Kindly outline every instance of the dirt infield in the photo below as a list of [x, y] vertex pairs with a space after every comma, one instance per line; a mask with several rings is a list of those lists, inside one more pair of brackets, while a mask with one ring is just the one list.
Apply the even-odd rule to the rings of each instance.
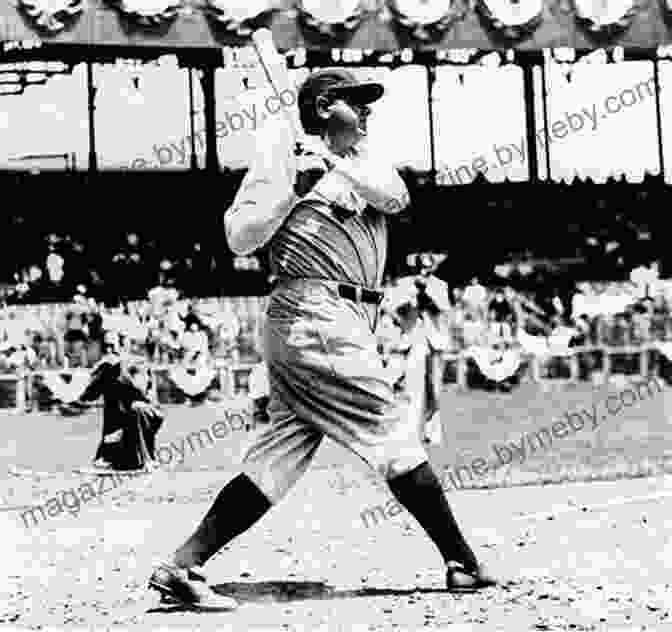
[[[187, 629], [384, 630], [623, 630], [672, 628], [672, 548], [669, 543], [672, 488], [668, 475], [628, 479], [665, 470], [669, 444], [666, 409], [670, 400], [667, 393], [590, 435], [572, 437], [558, 448], [510, 469], [508, 482], [496, 481], [492, 488], [450, 492], [455, 512], [480, 557], [512, 584], [481, 595], [453, 596], [445, 592], [440, 556], [405, 511], [369, 529], [361, 523], [361, 509], [385, 501], [389, 495], [382, 483], [363, 471], [360, 465], [334, 445], [322, 447], [314, 465], [289, 496], [263, 520], [210, 561], [205, 572], [218, 591], [240, 599], [238, 612], [223, 614], [198, 614], [161, 608], [144, 587], [153, 562], [173, 550], [192, 529], [223, 484], [234, 474], [236, 461], [250, 438], [237, 432], [170, 471], [161, 471], [129, 482], [82, 509], [78, 516], [64, 514], [26, 530], [18, 516], [18, 508], [42, 500], [54, 489], [79, 480], [70, 469], [89, 460], [97, 440], [98, 418], [64, 419], [50, 416], [2, 418], [0, 456], [7, 473], [1, 492], [0, 527], [3, 533], [0, 572], [0, 621], [4, 626], [78, 628], [100, 626], [139, 630], [175, 627]], [[549, 424], [555, 415], [605, 396], [591, 391], [535, 392], [524, 388], [510, 396], [446, 392], [442, 408], [446, 446], [433, 451], [432, 462], [437, 466], [475, 457], [488, 445]], [[170, 411], [158, 442], [168, 441], [215, 419], [221, 410], [205, 408]], [[576, 472], [613, 472], [630, 468], [630, 475], [616, 481], [565, 483], [548, 464]], [[540, 486], [545, 467], [556, 484]], [[30, 440], [39, 427], [44, 450]]]
[[[330, 488], [331, 470], [310, 472], [287, 501], [209, 563], [206, 572], [218, 591], [238, 597], [242, 605], [236, 613], [199, 614], [162, 608], [143, 588], [153, 561], [184, 538], [208, 506], [209, 489], [213, 495], [222, 481], [212, 484], [213, 474], [187, 474], [194, 496], [170, 502], [171, 480], [157, 481], [134, 498], [116, 498], [75, 518], [56, 519], [28, 532], [4, 513], [0, 515], [4, 537], [2, 582], [9, 589], [0, 596], [1, 622], [24, 626], [121, 626], [125, 629], [171, 627], [253, 629], [264, 626], [294, 630], [318, 629], [322, 625], [342, 625], [346, 629], [452, 629], [444, 626], [471, 624], [488, 629], [516, 630], [533, 629], [592, 630], [608, 624], [611, 630], [668, 624], [672, 607], [669, 536], [665, 528], [672, 492], [667, 479], [459, 492], [453, 504], [479, 555], [514, 584], [482, 595], [453, 596], [444, 592], [440, 557], [408, 516], [399, 516], [374, 529], [364, 529], [352, 508], [375, 499], [380, 492], [370, 489], [341, 492]], [[164, 495], [164, 502], [149, 500]]]

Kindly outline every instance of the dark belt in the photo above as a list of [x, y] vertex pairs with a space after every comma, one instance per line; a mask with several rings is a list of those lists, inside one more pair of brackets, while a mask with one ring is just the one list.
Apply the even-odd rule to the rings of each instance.
[[[365, 288], [361, 286], [342, 283], [336, 283], [336, 290], [340, 297], [354, 302], [378, 305], [382, 303], [384, 296], [384, 292]], [[283, 277], [276, 277], [272, 279], [272, 289], [283, 282], [290, 282], [294, 280], [300, 280], [299, 278]], [[316, 281], [329, 281], [325, 279], [313, 279]]]
[[359, 303], [363, 303], [379, 305], [382, 301], [384, 296], [383, 292], [358, 286], [343, 284], [338, 284], [337, 287], [338, 294], [343, 298], [349, 300]]

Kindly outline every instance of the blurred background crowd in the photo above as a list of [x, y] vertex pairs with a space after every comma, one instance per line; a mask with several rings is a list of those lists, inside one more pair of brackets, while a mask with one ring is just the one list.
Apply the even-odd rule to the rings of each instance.
[[[450, 287], [435, 275], [438, 263], [428, 255], [411, 275], [385, 281], [386, 296], [378, 328], [381, 351], [390, 353], [404, 345], [399, 319], [405, 310], [430, 308], [442, 351], [453, 355], [474, 347], [513, 347], [534, 353], [529, 341], [550, 340], [563, 335], [573, 347], [628, 347], [672, 341], [672, 285], [660, 280], [650, 283], [629, 282], [579, 283], [565, 291], [544, 287], [535, 292], [523, 292], [504, 285], [487, 287], [474, 277], [465, 287]], [[146, 300], [124, 302], [112, 307], [80, 295], [68, 304], [15, 305], [0, 307], [0, 371], [8, 371], [92, 367], [99, 361], [105, 336], [117, 336], [122, 348], [144, 356], [155, 365], [211, 365], [217, 361], [254, 364], [261, 360], [261, 344], [266, 297], [191, 299], [180, 296], [176, 289], [157, 287], [150, 291]], [[598, 352], [593, 349], [582, 354], [582, 373], [589, 371]], [[665, 359], [656, 349], [651, 351], [652, 370]], [[423, 279], [421, 291], [416, 280]]]
[[101, 358], [105, 338], [116, 337], [122, 349], [137, 355], [145, 355], [150, 362], [163, 365], [187, 364], [208, 364], [216, 359], [252, 362], [259, 360], [259, 340], [264, 302], [256, 297], [188, 300], [180, 297], [175, 289], [154, 288], [145, 301], [129, 301], [113, 307], [79, 295], [69, 304], [16, 305], [0, 308], [0, 370], [6, 372], [27, 369], [92, 368]]

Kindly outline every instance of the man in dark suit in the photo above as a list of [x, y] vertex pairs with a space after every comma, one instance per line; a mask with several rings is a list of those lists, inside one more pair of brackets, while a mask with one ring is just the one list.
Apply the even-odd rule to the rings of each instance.
[[127, 361], [120, 356], [118, 338], [115, 333], [105, 335], [103, 358], [93, 370], [90, 381], [78, 401], [90, 402], [102, 397], [104, 402], [102, 437], [95, 454], [93, 471], [100, 473], [111, 471], [148, 469], [155, 456], [155, 438], [164, 418], [150, 398], [151, 378], [143, 360]]

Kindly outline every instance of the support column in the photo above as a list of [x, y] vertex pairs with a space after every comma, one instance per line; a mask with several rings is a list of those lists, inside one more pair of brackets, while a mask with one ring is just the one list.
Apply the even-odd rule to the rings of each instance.
[[215, 77], [215, 68], [211, 66], [207, 66], [202, 69], [201, 79], [200, 77], [203, 94], [204, 108], [205, 136], [206, 150], [205, 171], [210, 174], [219, 174], [220, 168], [217, 151], [216, 120]]
[[88, 114], [88, 126], [89, 150], [88, 159], [89, 163], [88, 168], [89, 172], [95, 173], [98, 172], [98, 166], [95, 137], [95, 101], [97, 90], [93, 81], [93, 63], [89, 61], [86, 65], [87, 75]]
[[428, 65], [426, 68], [427, 79], [428, 101], [429, 133], [430, 163], [430, 175], [433, 187], [437, 184], [436, 180], [437, 176], [436, 161], [434, 118], [434, 86], [436, 79], [436, 68]]
[[659, 67], [660, 61], [656, 59], [653, 60], [654, 74], [655, 97], [656, 115], [657, 136], [658, 154], [660, 171], [660, 175], [663, 182], [665, 182], [665, 170], [664, 155], [663, 134], [662, 125], [661, 102], [660, 94], [661, 90], [659, 71]]
[[526, 119], [526, 138], [528, 162], [528, 169], [529, 179], [531, 183], [539, 182], [538, 169], [538, 152], [536, 130], [536, 123], [534, 93], [534, 77], [533, 73], [534, 65], [530, 64], [523, 65], [524, 92], [524, 96]]

